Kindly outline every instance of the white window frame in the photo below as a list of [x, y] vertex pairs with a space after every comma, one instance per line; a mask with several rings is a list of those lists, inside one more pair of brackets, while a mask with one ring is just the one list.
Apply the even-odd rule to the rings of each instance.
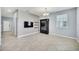
[[[58, 15], [56, 16], [56, 26], [57, 28], [64, 29], [68, 28], [68, 15], [67, 14]], [[67, 23], [65, 24], [65, 23]], [[64, 26], [65, 25], [65, 26]]]

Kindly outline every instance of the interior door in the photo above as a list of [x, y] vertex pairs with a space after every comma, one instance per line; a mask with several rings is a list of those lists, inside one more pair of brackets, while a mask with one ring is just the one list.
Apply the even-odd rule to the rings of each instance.
[[43, 19], [41, 20], [40, 21], [40, 33], [43, 33], [48, 34], [49, 32], [49, 19]]
[[10, 22], [8, 21], [3, 21], [3, 31], [10, 31]]

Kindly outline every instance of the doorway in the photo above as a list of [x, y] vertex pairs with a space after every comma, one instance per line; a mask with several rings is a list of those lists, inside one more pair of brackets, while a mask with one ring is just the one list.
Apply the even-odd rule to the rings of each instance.
[[8, 21], [3, 21], [3, 31], [11, 31], [11, 29], [10, 22]]
[[49, 33], [49, 19], [41, 19], [40, 22], [40, 33], [50, 34]]

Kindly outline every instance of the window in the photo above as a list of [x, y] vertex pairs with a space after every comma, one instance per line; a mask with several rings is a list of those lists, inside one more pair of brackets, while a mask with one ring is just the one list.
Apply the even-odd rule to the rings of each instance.
[[67, 14], [63, 14], [61, 15], [57, 15], [56, 18], [56, 27], [59, 28], [63, 29], [68, 27], [68, 15]]

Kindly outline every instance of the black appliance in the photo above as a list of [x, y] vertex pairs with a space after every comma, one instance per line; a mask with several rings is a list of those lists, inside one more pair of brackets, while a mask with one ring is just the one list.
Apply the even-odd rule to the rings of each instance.
[[24, 28], [34, 27], [33, 26], [33, 22], [29, 22], [25, 21], [24, 24]]
[[49, 32], [49, 19], [41, 19], [40, 22], [40, 33], [43, 33], [48, 34]]

